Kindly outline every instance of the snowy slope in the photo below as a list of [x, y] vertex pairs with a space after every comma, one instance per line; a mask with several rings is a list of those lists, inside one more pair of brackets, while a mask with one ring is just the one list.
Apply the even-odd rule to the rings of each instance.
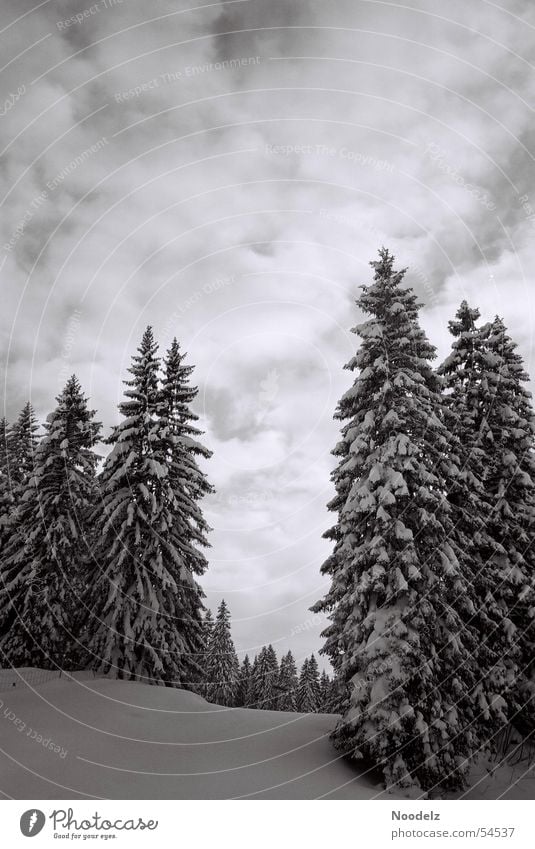
[[[377, 774], [363, 773], [336, 754], [327, 737], [336, 718], [326, 715], [223, 708], [185, 691], [114, 680], [94, 679], [91, 673], [75, 673], [72, 679], [39, 670], [0, 671], [0, 793], [5, 797], [23, 799], [127, 798], [212, 799], [222, 798], [309, 799], [395, 799], [383, 790]], [[491, 777], [483, 761], [473, 769], [472, 786], [461, 798], [476, 799], [534, 799], [534, 776], [526, 763], [498, 768]], [[21, 673], [31, 685], [21, 681]]]
[[35, 799], [74, 798], [267, 798], [308, 799], [312, 798], [369, 799], [378, 794], [377, 777], [362, 776], [334, 751], [327, 737], [334, 721], [332, 716], [221, 708], [189, 692], [131, 682], [85, 678], [81, 680], [56, 679], [31, 688], [18, 681], [16, 688], [0, 688], [0, 791], [8, 797]]

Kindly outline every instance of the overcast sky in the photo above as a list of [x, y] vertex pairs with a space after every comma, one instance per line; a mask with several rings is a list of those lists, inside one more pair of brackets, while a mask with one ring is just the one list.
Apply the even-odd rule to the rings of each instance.
[[0, 20], [0, 196], [0, 277], [5, 406], [11, 420], [29, 396], [42, 418], [70, 372], [76, 372], [109, 434], [129, 360], [148, 322], [165, 348], [175, 334], [188, 354], [200, 390], [197, 407], [213, 458], [205, 467], [218, 492], [205, 506], [213, 530], [210, 568], [202, 582], [213, 608], [224, 595], [232, 611], [234, 637], [241, 654], [271, 641], [279, 653], [291, 647], [298, 659], [320, 648], [322, 621], [307, 610], [327, 589], [319, 570], [331, 547], [321, 536], [332, 522], [325, 505], [333, 493], [329, 479], [338, 428], [331, 415], [352, 377], [342, 368], [357, 344], [349, 329], [360, 319], [354, 301], [360, 284], [370, 282], [369, 262], [383, 243], [392, 250], [424, 303], [422, 322], [442, 357], [449, 348], [447, 325], [463, 297], [480, 306], [484, 319], [503, 316], [533, 373], [533, 287], [535, 216], [533, 121], [535, 3], [525, 0], [492, 3], [487, 0], [408, 0], [403, 4], [370, 0], [237, 0], [202, 4], [135, 0], [2, 0]]

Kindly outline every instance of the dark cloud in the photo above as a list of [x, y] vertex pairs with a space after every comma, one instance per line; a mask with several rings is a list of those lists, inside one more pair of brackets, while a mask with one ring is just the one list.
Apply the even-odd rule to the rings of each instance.
[[214, 39], [215, 61], [240, 56], [269, 56], [272, 50], [284, 52], [295, 40], [295, 34], [290, 28], [298, 27], [307, 17], [307, 10], [305, 4], [288, 0], [272, 0], [268, 3], [257, 0], [243, 0], [243, 2], [223, 4], [220, 16], [214, 26], [214, 31], [219, 36]]

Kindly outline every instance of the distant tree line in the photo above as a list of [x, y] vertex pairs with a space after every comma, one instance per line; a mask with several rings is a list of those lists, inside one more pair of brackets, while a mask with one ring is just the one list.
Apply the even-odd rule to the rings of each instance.
[[205, 663], [205, 680], [199, 691], [211, 702], [231, 707], [240, 707], [266, 710], [331, 713], [336, 712], [337, 704], [337, 695], [335, 682], [324, 669], [320, 675], [316, 658], [312, 655], [304, 660], [299, 671], [291, 651], [285, 653], [279, 661], [272, 645], [264, 646], [251, 662], [247, 653], [240, 665], [231, 632], [230, 613], [224, 599], [219, 606], [215, 622], [209, 609], [204, 620]]

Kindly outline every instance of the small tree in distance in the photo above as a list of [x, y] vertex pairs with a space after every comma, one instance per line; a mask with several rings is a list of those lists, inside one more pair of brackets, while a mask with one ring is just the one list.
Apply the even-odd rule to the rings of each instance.
[[223, 599], [218, 610], [209, 650], [207, 665], [207, 697], [210, 702], [230, 707], [235, 706], [238, 694], [239, 678], [239, 664], [231, 633], [230, 622], [230, 614], [226, 604]]

